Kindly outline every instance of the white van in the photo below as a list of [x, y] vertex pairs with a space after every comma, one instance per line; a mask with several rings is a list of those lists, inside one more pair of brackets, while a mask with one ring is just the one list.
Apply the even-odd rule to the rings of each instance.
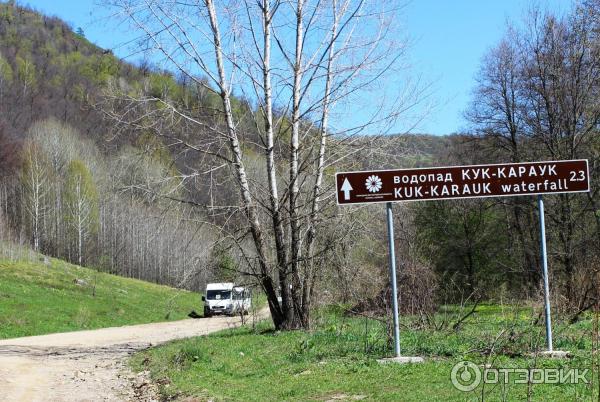
[[206, 292], [202, 299], [204, 303], [204, 317], [209, 317], [215, 314], [236, 315], [242, 313], [247, 314], [251, 307], [251, 298], [250, 289], [243, 287], [234, 285], [234, 283], [209, 283], [206, 287]]

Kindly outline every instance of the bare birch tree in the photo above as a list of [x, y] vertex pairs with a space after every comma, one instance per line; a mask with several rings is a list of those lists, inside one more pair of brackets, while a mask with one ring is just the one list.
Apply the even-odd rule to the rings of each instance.
[[[422, 87], [406, 80], [398, 96], [384, 90], [401, 81], [406, 43], [398, 32], [397, 18], [401, 7], [397, 2], [358, 0], [298, 1], [268, 0], [235, 2], [231, 1], [195, 0], [184, 2], [169, 0], [112, 0], [107, 3], [144, 35], [144, 43], [155, 58], [181, 74], [183, 81], [192, 83], [193, 95], [199, 98], [206, 93], [218, 96], [219, 104], [203, 103], [203, 110], [172, 98], [151, 96], [127, 90], [122, 83], [114, 83], [103, 107], [117, 124], [153, 132], [175, 149], [196, 155], [202, 161], [203, 171], [211, 173], [228, 168], [239, 196], [236, 205], [210, 205], [223, 211], [224, 222], [235, 220], [236, 225], [223, 225], [233, 243], [243, 250], [247, 264], [244, 272], [255, 277], [266, 294], [275, 327], [283, 329], [309, 327], [311, 306], [319, 269], [316, 257], [327, 251], [325, 245], [318, 241], [322, 225], [331, 225], [336, 213], [330, 209], [332, 181], [326, 174], [329, 168], [360, 152], [367, 152], [370, 141], [356, 135], [365, 132], [383, 133], [401, 114], [419, 101]], [[265, 174], [253, 174], [248, 166], [261, 159]], [[182, 180], [197, 178], [201, 173], [197, 163], [191, 174], [183, 175]], [[359, 121], [351, 114], [363, 107], [365, 117]], [[242, 107], [239, 99], [247, 99], [250, 107]], [[332, 127], [332, 116], [340, 127]], [[250, 240], [251, 252], [244, 246]]]
[[77, 258], [78, 265], [83, 265], [84, 261], [84, 248], [88, 240], [90, 235], [97, 231], [98, 225], [98, 197], [96, 188], [91, 175], [88, 169], [82, 161], [78, 160], [72, 160], [67, 169], [67, 176], [64, 194], [66, 206], [66, 214], [65, 219], [68, 222], [76, 244]]
[[21, 180], [23, 191], [23, 206], [27, 221], [34, 251], [40, 251], [44, 220], [47, 210], [47, 195], [50, 189], [50, 185], [48, 177], [47, 165], [45, 157], [34, 143], [29, 142], [24, 146], [23, 159], [23, 167], [21, 175]]

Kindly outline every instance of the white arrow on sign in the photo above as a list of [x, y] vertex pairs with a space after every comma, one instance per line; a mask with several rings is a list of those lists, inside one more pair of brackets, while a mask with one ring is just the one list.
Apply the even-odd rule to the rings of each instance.
[[349, 182], [347, 178], [346, 177], [341, 187], [341, 191], [344, 192], [344, 198], [345, 200], [349, 200], [350, 198], [350, 191], [354, 190], [353, 189]]

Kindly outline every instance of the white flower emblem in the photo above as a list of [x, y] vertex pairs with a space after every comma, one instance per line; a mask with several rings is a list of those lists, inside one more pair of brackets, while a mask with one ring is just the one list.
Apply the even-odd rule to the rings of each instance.
[[367, 178], [365, 183], [366, 189], [370, 192], [374, 193], [379, 191], [382, 187], [382, 180], [376, 175], [372, 175]]

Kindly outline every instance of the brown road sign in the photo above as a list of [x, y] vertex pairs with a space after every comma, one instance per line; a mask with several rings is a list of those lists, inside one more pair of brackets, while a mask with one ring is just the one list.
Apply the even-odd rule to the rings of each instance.
[[518, 163], [462, 166], [373, 171], [343, 172], [336, 174], [336, 194], [338, 204], [349, 204], [466, 198], [531, 195], [551, 193], [589, 192], [589, 172], [587, 160], [567, 160]]

